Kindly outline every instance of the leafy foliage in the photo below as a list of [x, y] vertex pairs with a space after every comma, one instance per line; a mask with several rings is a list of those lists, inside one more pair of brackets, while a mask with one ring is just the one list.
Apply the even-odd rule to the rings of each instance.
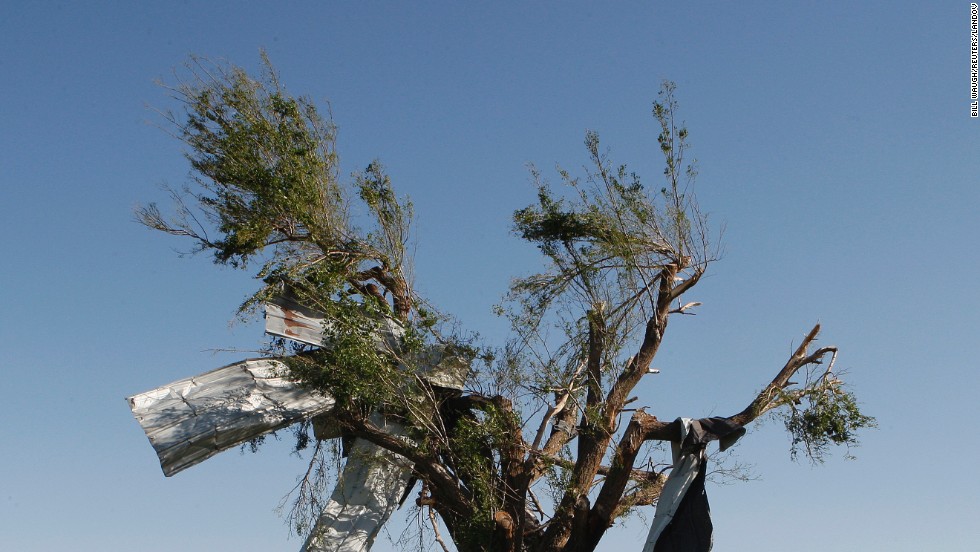
[[459, 545], [464, 548], [478, 548], [481, 544], [491, 541], [494, 526], [493, 513], [501, 509], [504, 503], [502, 479], [495, 453], [510, 441], [507, 424], [503, 423], [502, 417], [507, 415], [490, 406], [481, 416], [465, 417], [460, 419], [451, 438], [449, 452], [452, 458], [452, 462], [475, 506], [474, 515], [465, 521], [465, 530], [458, 531], [461, 541]]
[[791, 453], [795, 459], [801, 448], [812, 462], [822, 462], [831, 445], [844, 445], [849, 447], [856, 444], [858, 431], [867, 428], [876, 427], [876, 420], [862, 412], [853, 393], [837, 385], [814, 393], [807, 393], [802, 401], [806, 403], [805, 408], [798, 408], [795, 404], [790, 407], [789, 412], [782, 414], [786, 428], [792, 437]]

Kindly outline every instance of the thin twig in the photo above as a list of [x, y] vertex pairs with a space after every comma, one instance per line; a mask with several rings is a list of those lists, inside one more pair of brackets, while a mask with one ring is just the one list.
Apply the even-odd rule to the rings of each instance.
[[446, 544], [442, 538], [440, 532], [438, 528], [438, 522], [434, 510], [431, 506], [427, 506], [428, 514], [434, 533], [436, 542], [438, 542], [444, 552], [450, 552]]

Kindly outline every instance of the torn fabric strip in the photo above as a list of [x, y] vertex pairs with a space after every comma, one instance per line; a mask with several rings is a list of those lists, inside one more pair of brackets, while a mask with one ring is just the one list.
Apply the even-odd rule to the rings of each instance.
[[708, 418], [697, 420], [679, 417], [676, 423], [680, 423], [681, 441], [671, 443], [674, 464], [658, 500], [655, 516], [643, 552], [709, 552], [713, 546], [710, 510], [704, 486], [706, 469], [706, 444], [712, 440], [721, 439], [721, 450], [730, 447], [746, 430], [724, 418]]

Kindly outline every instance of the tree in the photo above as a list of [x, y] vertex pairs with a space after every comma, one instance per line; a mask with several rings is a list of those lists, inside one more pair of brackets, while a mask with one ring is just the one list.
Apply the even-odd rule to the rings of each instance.
[[[672, 316], [688, 314], [700, 303], [683, 301], [719, 255], [694, 195], [695, 165], [686, 162], [687, 130], [678, 121], [674, 84], [665, 82], [653, 109], [665, 164], [663, 185], [654, 194], [624, 165], [613, 165], [594, 131], [585, 138], [591, 168], [579, 177], [559, 169], [562, 188], [557, 191], [533, 168], [538, 201], [514, 213], [514, 232], [541, 250], [548, 270], [515, 280], [499, 313], [511, 320], [515, 336], [500, 348], [480, 346], [415, 292], [407, 275], [406, 243], [410, 235], [412, 204], [397, 196], [382, 165], [376, 161], [347, 181], [341, 177], [335, 146], [336, 130], [308, 98], [289, 96], [269, 62], [258, 79], [235, 66], [191, 58], [186, 78], [170, 89], [183, 109], [164, 114], [185, 146], [194, 177], [185, 188], [171, 191], [175, 209], [168, 217], [153, 203], [137, 209], [138, 219], [149, 227], [191, 239], [195, 251], [210, 253], [217, 264], [246, 269], [257, 265], [258, 290], [239, 308], [244, 317], [283, 294], [324, 316], [325, 345], [314, 348], [271, 339], [268, 354], [284, 360], [290, 378], [316, 393], [327, 393], [338, 401], [331, 418], [344, 435], [358, 437], [406, 459], [422, 487], [415, 504], [428, 510], [438, 538], [437, 514], [458, 550], [521, 551], [595, 550], [606, 530], [632, 508], [656, 503], [667, 473], [647, 468], [645, 442], [680, 440], [681, 425], [635, 409], [628, 421], [622, 419], [634, 387], [649, 373]], [[815, 326], [768, 384], [728, 421], [742, 427], [770, 411], [782, 415], [793, 449], [818, 462], [832, 445], [852, 445], [859, 429], [874, 425], [833, 369], [836, 347], [813, 348], [820, 326]], [[426, 352], [434, 348], [462, 357], [471, 368], [461, 391], [419, 376], [428, 368]], [[317, 500], [309, 498], [323, 450], [318, 445], [291, 517], [299, 531], [306, 531]], [[409, 427], [407, 437], [392, 434], [376, 422], [378, 412]], [[298, 427], [298, 449], [310, 442], [308, 422]], [[394, 323], [396, 339], [382, 343], [377, 337]]]

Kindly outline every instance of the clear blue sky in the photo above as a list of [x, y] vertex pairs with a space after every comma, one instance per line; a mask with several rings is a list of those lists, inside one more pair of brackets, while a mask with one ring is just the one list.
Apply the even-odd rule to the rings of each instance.
[[[839, 362], [880, 428], [866, 435], [854, 462], [835, 458], [816, 468], [789, 460], [787, 437], [777, 422], [754, 426], [737, 451], [762, 480], [710, 489], [717, 551], [976, 551], [980, 485], [975, 468], [980, 449], [973, 425], [980, 386], [974, 349], [980, 324], [978, 237], [980, 119], [969, 118], [969, 2], [786, 3], [584, 2], [405, 3], [7, 2], [0, 17], [0, 300], [0, 549], [14, 551], [299, 550], [274, 509], [304, 465], [288, 453], [288, 438], [253, 455], [229, 452], [167, 480], [123, 397], [240, 359], [262, 344], [260, 323], [229, 325], [236, 305], [253, 287], [248, 274], [217, 268], [205, 257], [181, 259], [172, 251], [187, 245], [144, 229], [131, 220], [136, 203], [163, 199], [158, 183], [182, 184], [188, 171], [178, 144], [155, 126], [153, 107], [173, 105], [155, 84], [191, 53], [221, 57], [254, 69], [264, 46], [292, 92], [330, 101], [340, 130], [339, 148], [348, 173], [380, 157], [401, 191], [413, 197], [418, 213], [417, 285], [433, 301], [491, 340], [504, 339], [506, 327], [489, 313], [512, 277], [537, 268], [536, 253], [509, 234], [510, 213], [534, 200], [525, 165], [579, 167], [584, 161], [583, 132], [595, 128], [613, 153], [657, 185], [660, 169], [650, 105], [663, 78], [674, 80], [700, 168], [700, 200], [716, 222], [726, 223], [724, 258], [690, 298], [705, 302], [698, 315], [673, 322], [657, 364], [663, 372], [637, 390], [657, 417], [724, 415], [740, 410], [781, 365], [792, 346], [818, 320], [824, 325], [823, 343], [841, 346]], [[639, 550], [647, 527], [638, 517], [612, 535], [602, 549]], [[384, 537], [375, 550], [398, 550]]]

